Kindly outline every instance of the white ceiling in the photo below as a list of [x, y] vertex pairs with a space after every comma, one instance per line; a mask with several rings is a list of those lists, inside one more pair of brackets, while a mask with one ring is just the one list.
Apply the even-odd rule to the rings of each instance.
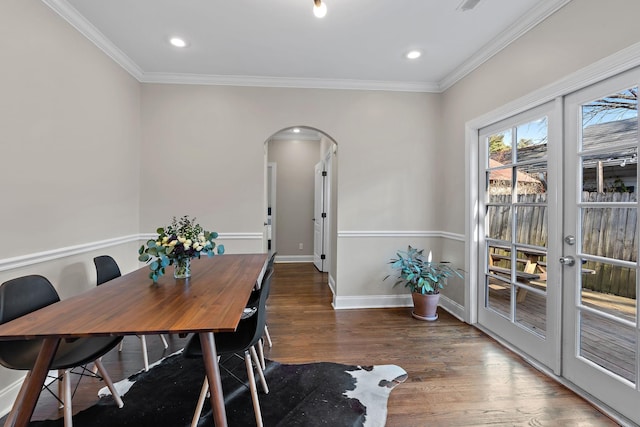
[[[481, 0], [472, 10], [462, 11], [461, 0], [325, 0], [328, 10], [326, 18], [318, 19], [312, 14], [313, 0], [42, 0], [102, 49], [141, 82], [167, 82], [289, 87], [369, 89], [439, 92], [446, 89], [570, 0]], [[178, 50], [167, 42], [173, 34], [185, 38], [190, 46]], [[422, 57], [410, 62], [403, 55], [415, 47], [423, 51]]]

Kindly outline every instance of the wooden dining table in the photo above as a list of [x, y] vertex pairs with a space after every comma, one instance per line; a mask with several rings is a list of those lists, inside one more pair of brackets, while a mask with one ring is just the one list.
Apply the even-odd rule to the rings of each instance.
[[27, 379], [26, 387], [14, 404], [17, 416], [7, 420], [6, 426], [27, 426], [32, 415], [60, 340], [77, 337], [199, 333], [200, 337], [206, 374], [211, 388], [211, 402], [214, 422], [217, 427], [227, 426], [227, 422], [214, 337], [214, 332], [230, 332], [237, 328], [244, 308], [253, 288], [266, 266], [267, 254], [227, 254], [208, 258], [194, 259], [191, 263], [192, 276], [187, 279], [174, 279], [172, 266], [154, 285], [149, 277], [149, 267], [144, 267], [75, 296], [56, 303], [6, 323], [0, 326], [0, 340], [33, 339], [44, 339], [35, 365]]

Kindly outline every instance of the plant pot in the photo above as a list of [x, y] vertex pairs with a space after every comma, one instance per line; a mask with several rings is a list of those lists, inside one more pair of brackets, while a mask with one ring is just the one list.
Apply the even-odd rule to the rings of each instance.
[[412, 316], [417, 319], [427, 321], [435, 321], [438, 317], [437, 310], [440, 294], [424, 294], [413, 292], [412, 296], [414, 307], [412, 312]]

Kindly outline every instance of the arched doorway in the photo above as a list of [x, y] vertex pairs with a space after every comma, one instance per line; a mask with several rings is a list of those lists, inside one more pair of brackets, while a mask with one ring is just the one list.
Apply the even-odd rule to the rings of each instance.
[[337, 142], [323, 131], [306, 126], [296, 126], [282, 129], [274, 134], [265, 141], [265, 233], [265, 250], [270, 253], [277, 252], [276, 262], [313, 262], [319, 271], [327, 272], [330, 286], [335, 291], [337, 224], [336, 220], [337, 204]]

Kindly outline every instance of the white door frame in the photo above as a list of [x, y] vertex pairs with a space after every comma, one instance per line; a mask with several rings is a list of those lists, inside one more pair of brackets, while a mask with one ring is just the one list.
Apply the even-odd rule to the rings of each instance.
[[[465, 127], [465, 212], [466, 216], [465, 225], [465, 270], [469, 273], [465, 275], [464, 320], [471, 324], [477, 324], [478, 316], [477, 305], [478, 297], [478, 283], [476, 279], [478, 271], [478, 258], [479, 246], [477, 220], [478, 186], [474, 183], [478, 175], [478, 131], [482, 128], [496, 122], [591, 85], [640, 65], [640, 43], [637, 43], [577, 71], [555, 82], [482, 115], [466, 122]], [[565, 384], [601, 408], [606, 409], [610, 416], [616, 419], [621, 419], [619, 415], [610, 411], [592, 397], [587, 395], [569, 382], [560, 380]], [[537, 366], [535, 361], [527, 360], [532, 364]], [[521, 354], [517, 349], [511, 348], [517, 353]]]
[[465, 270], [470, 273], [465, 277], [465, 321], [472, 324], [477, 323], [477, 311], [474, 303], [477, 299], [477, 282], [471, 279], [477, 276], [478, 265], [478, 240], [477, 219], [475, 215], [475, 210], [478, 200], [478, 189], [475, 183], [478, 172], [478, 130], [491, 124], [555, 99], [640, 65], [640, 43], [637, 43], [577, 71], [553, 83], [473, 119], [465, 122], [465, 183], [465, 211], [466, 215], [465, 228], [466, 241], [465, 246]]
[[[273, 162], [267, 162], [265, 181], [265, 205], [264, 209], [265, 221], [264, 252], [267, 253], [275, 253], [276, 251], [276, 200], [276, 193], [277, 167], [277, 163]], [[271, 205], [271, 214], [269, 217], [268, 213], [269, 205]], [[271, 248], [269, 249], [268, 244], [269, 238], [271, 241]]]
[[324, 231], [324, 251], [325, 255], [324, 270], [326, 272], [331, 272], [332, 249], [332, 214], [333, 210], [332, 199], [332, 190], [333, 156], [335, 152], [336, 145], [333, 142], [331, 148], [324, 158], [325, 170], [327, 174], [325, 182], [325, 211], [327, 212], [327, 216], [325, 220]]
[[326, 258], [325, 251], [325, 235], [326, 226], [325, 222], [326, 214], [326, 168], [323, 160], [320, 161], [314, 165], [314, 201], [313, 224], [313, 262], [316, 268], [322, 272], [326, 271], [324, 262]]

